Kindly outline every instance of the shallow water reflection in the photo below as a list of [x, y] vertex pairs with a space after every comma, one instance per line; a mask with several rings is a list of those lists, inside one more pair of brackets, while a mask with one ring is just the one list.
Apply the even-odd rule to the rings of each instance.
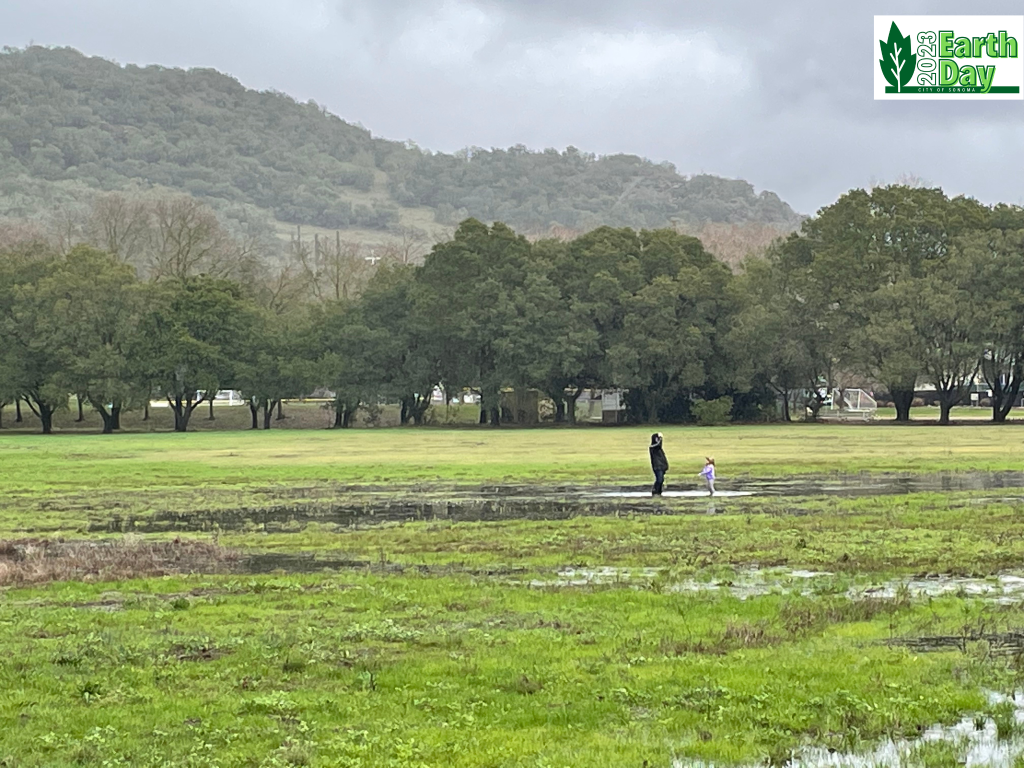
[[[873, 748], [853, 751], [832, 750], [820, 747], [803, 749], [792, 754], [787, 764], [791, 768], [918, 768], [935, 765], [964, 766], [968, 768], [1012, 768], [1024, 753], [1024, 741], [1020, 734], [1020, 728], [1024, 723], [1024, 696], [1019, 692], [1012, 698], [994, 692], [989, 694], [991, 703], [1013, 702], [1012, 720], [1018, 726], [1009, 738], [1000, 738], [999, 729], [992, 718], [965, 717], [953, 726], [934, 725], [916, 739], [884, 740]], [[678, 759], [672, 762], [673, 768], [717, 768], [714, 763]]]
[[660, 589], [665, 592], [688, 593], [706, 592], [725, 593], [743, 599], [772, 594], [798, 594], [805, 597], [829, 594], [837, 594], [853, 599], [893, 599], [902, 595], [914, 599], [951, 596], [985, 599], [1002, 604], [1024, 603], [1024, 575], [1008, 572], [984, 578], [938, 575], [925, 578], [902, 578], [883, 581], [853, 583], [851, 577], [840, 577], [830, 572], [782, 568], [740, 568], [727, 575], [702, 579], [697, 578], [673, 579], [670, 569], [662, 567], [627, 567], [603, 566], [586, 568], [570, 567], [558, 569], [550, 579], [536, 578], [528, 583], [534, 587], [581, 587], [603, 585], [630, 585], [647, 588], [655, 579], [661, 580]]
[[[857, 475], [813, 478], [753, 479], [740, 478], [723, 481], [714, 498], [698, 487], [669, 488], [661, 498], [651, 498], [648, 487], [591, 487], [495, 486], [398, 492], [380, 489], [340, 489], [335, 497], [287, 501], [236, 508], [181, 510], [160, 510], [144, 515], [109, 515], [93, 519], [89, 531], [149, 533], [179, 531], [249, 530], [272, 533], [299, 532], [312, 523], [339, 527], [368, 526], [389, 522], [430, 521], [472, 522], [526, 519], [555, 520], [586, 516], [611, 516], [623, 514], [687, 514], [704, 507], [709, 514], [721, 512], [753, 499], [825, 496], [852, 497], [892, 495], [922, 492], [949, 492], [1024, 488], [1024, 472], [967, 472], [906, 476]], [[999, 501], [1024, 503], [1024, 494]]]

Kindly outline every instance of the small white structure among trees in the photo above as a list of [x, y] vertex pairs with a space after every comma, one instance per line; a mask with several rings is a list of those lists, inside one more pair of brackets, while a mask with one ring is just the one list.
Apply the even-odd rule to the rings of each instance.
[[830, 391], [818, 413], [818, 419], [825, 421], [872, 421], [877, 413], [877, 403], [873, 397], [862, 389], [851, 388], [842, 390], [834, 389]]

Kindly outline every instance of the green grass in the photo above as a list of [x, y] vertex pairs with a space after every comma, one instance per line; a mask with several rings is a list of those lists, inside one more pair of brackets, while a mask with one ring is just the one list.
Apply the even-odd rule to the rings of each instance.
[[[898, 600], [859, 604], [837, 597], [822, 600], [778, 595], [747, 601], [626, 589], [536, 590], [464, 578], [377, 577], [353, 574], [340, 578], [169, 579], [113, 585], [63, 585], [6, 594], [0, 642], [5, 651], [0, 662], [0, 756], [11, 755], [16, 765], [212, 765], [420, 766], [668, 765], [674, 757], [741, 763], [781, 758], [804, 743], [861, 746], [885, 735], [911, 735], [936, 722], [953, 722], [965, 711], [986, 709], [979, 686], [1011, 683], [1014, 672], [968, 652], [917, 654], [885, 644], [892, 634], [916, 628], [941, 631], [963, 624], [964, 612], [955, 599], [920, 606]], [[974, 608], [970, 621], [1006, 623], [1011, 618]]]
[[[951, 409], [951, 418], [955, 421], [979, 421], [992, 420], [992, 409], [988, 407], [966, 406], [956, 406]], [[910, 415], [912, 421], [929, 422], [937, 422], [940, 416], [940, 408], [936, 406], [919, 406], [911, 408]], [[878, 408], [876, 415], [876, 421], [890, 421], [895, 419], [896, 413], [895, 408]], [[1024, 409], [1016, 408], [1010, 412], [1010, 419], [1019, 419], [1024, 417]]]
[[[647, 451], [650, 428], [613, 428], [508, 430], [482, 429], [442, 430], [423, 429], [226, 432], [172, 434], [76, 435], [0, 435], [0, 494], [100, 489], [256, 485], [331, 481], [388, 486], [416, 483], [592, 483], [647, 480], [650, 473]], [[707, 428], [664, 427], [666, 451], [672, 466], [668, 479], [691, 478], [701, 469], [704, 455], [715, 455], [721, 476], [862, 472], [906, 472], [1019, 469], [1024, 425], [978, 425], [947, 428], [831, 425], [778, 425]]]
[[[326, 401], [288, 401], [284, 407], [284, 418], [272, 420], [272, 430], [325, 429], [332, 425], [333, 415]], [[228, 406], [217, 400], [214, 410], [214, 420], [209, 420], [209, 407], [204, 403], [194, 413], [189, 425], [189, 431], [244, 431], [251, 427], [250, 411], [245, 405]], [[133, 410], [122, 414], [122, 433], [169, 432], [173, 430], [173, 415], [170, 409], [161, 405], [150, 409], [150, 419], [144, 420], [142, 411]], [[83, 420], [78, 422], [76, 401], [71, 397], [68, 408], [59, 410], [54, 416], [53, 426], [57, 433], [96, 433], [102, 430], [102, 421], [96, 412], [86, 406], [83, 412]], [[428, 426], [474, 427], [478, 424], [479, 406], [467, 404], [444, 406], [433, 406], [427, 411]], [[3, 428], [0, 434], [39, 433], [40, 422], [28, 408], [22, 408], [23, 422], [16, 422], [14, 408], [9, 405], [1, 409]], [[991, 419], [991, 409], [972, 407], [957, 407], [952, 410], [953, 423], [980, 425]], [[368, 424], [366, 411], [359, 411], [354, 422], [355, 426], [395, 427], [399, 425], [399, 406], [384, 405], [375, 425]], [[937, 423], [940, 410], [936, 407], [918, 407], [911, 410], [912, 421], [919, 426]], [[895, 409], [878, 409], [873, 426], [891, 426], [895, 416]], [[1024, 409], [1016, 409], [1010, 413], [1010, 424], [1024, 424]], [[579, 426], [600, 426], [586, 423], [586, 409], [581, 403], [578, 408]], [[865, 426], [853, 422], [850, 426]]]
[[[909, 575], [935, 573], [983, 577], [1024, 564], [1024, 498], [1000, 500], [985, 492], [947, 494], [927, 493], [864, 498], [742, 499], [716, 503], [714, 514], [707, 514], [705, 502], [636, 506], [631, 499], [612, 515], [587, 514], [583, 502], [576, 517], [548, 520], [519, 519], [456, 522], [445, 518], [385, 523], [374, 511], [381, 498], [350, 496], [353, 509], [366, 511], [336, 523], [330, 516], [334, 499], [231, 493], [212, 494], [200, 488], [193, 493], [161, 495], [160, 490], [133, 493], [128, 501], [121, 492], [84, 494], [51, 502], [36, 498], [0, 505], [0, 538], [98, 538], [147, 530], [161, 538], [214, 536], [223, 545], [244, 550], [283, 553], [320, 553], [336, 559], [447, 571], [520, 569], [546, 573], [561, 567], [655, 567], [690, 573], [717, 567], [778, 566], [853, 574]], [[394, 504], [417, 504], [426, 491], [394, 496]]]
[[719, 514], [707, 515], [699, 506], [688, 514], [666, 515], [628, 514], [547, 521], [453, 522], [443, 520], [351, 528], [331, 525], [252, 526], [248, 531], [221, 531], [220, 542], [230, 546], [280, 552], [333, 552], [355, 560], [437, 568], [480, 569], [500, 566], [548, 570], [568, 566], [662, 567], [685, 573], [718, 567], [776, 566], [857, 574], [915, 574], [938, 573], [984, 576], [1024, 564], [1024, 501], [975, 503], [971, 495], [916, 494], [905, 496], [843, 500], [821, 499], [785, 504], [755, 501], [727, 506]]
[[[288, 401], [283, 407], [283, 418], [273, 417], [271, 430], [316, 430], [332, 427], [334, 416], [328, 401], [320, 400]], [[230, 405], [215, 400], [214, 419], [210, 420], [208, 404], [202, 404], [194, 411], [188, 426], [190, 432], [245, 431], [251, 429], [251, 413], [246, 405]], [[140, 433], [167, 433], [174, 430], [173, 411], [163, 403], [157, 403], [150, 410], [149, 420], [139, 409], [126, 412], [121, 417], [121, 434]], [[94, 410], [85, 407], [81, 423], [77, 420], [78, 411], [73, 397], [67, 408], [56, 411], [53, 420], [53, 429], [58, 434], [96, 434], [102, 431], [102, 420]], [[480, 409], [474, 405], [454, 405], [446, 408], [442, 406], [429, 411], [431, 424], [439, 426], [461, 426], [476, 425]], [[40, 434], [40, 422], [28, 408], [22, 408], [23, 421], [16, 422], [14, 408], [8, 405], [3, 409], [3, 429], [0, 434]], [[377, 425], [369, 425], [365, 411], [358, 412], [354, 421], [356, 427], [374, 426], [383, 427], [399, 426], [400, 410], [398, 405], [382, 406]], [[262, 431], [263, 420], [261, 412], [258, 425]]]
[[[1020, 657], [993, 655], [984, 640], [935, 651], [911, 650], [920, 637], [1021, 632], [1024, 608], [957, 595], [917, 600], [905, 589], [890, 599], [852, 599], [846, 590], [932, 572], [989, 576], [1024, 563], [1024, 504], [1018, 491], [927, 493], [847, 499], [827, 497], [716, 499], [713, 515], [707, 501], [630, 500], [608, 516], [580, 501], [579, 514], [562, 520], [424, 521], [377, 524], [372, 516], [331, 522], [336, 507], [430, 504], [479, 495], [480, 486], [515, 483], [539, 498], [555, 486], [648, 483], [647, 428], [531, 429], [382, 429], [103, 435], [0, 435], [0, 539], [115, 537], [160, 521], [202, 520], [206, 530], [152, 534], [210, 539], [245, 551], [342, 557], [366, 564], [332, 573], [206, 576], [0, 588], [0, 766], [642, 766], [668, 768], [676, 758], [728, 764], [780, 763], [802, 745], [865, 749], [884, 736], [914, 736], [925, 727], [980, 712], [1008, 718], [986, 701], [984, 689], [1015, 690], [1024, 680]], [[1024, 426], [975, 425], [951, 428], [867, 426], [780, 426], [664, 429], [672, 482], [695, 481], [704, 454], [713, 453], [725, 480], [794, 475], [1018, 469]], [[751, 568], [765, 568], [771, 592], [740, 599], [725, 589], [687, 593], [680, 583], [742, 581]], [[629, 569], [618, 583], [568, 586], [559, 574], [564, 567]], [[830, 572], [810, 579], [786, 573], [790, 567]], [[946, 759], [921, 750], [921, 762]]]

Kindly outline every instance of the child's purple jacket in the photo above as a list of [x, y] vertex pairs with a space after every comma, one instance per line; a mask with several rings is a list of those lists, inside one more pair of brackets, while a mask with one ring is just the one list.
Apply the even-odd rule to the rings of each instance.
[[708, 480], [715, 480], [715, 466], [712, 464], [707, 464], [704, 468], [699, 474], [702, 477]]

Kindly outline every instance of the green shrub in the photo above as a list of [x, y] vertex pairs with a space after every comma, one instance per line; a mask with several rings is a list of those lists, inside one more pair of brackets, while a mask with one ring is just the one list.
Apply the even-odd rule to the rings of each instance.
[[730, 417], [733, 406], [733, 399], [727, 395], [713, 400], [703, 400], [693, 403], [691, 409], [696, 418], [698, 424], [702, 426], [714, 426], [726, 424], [730, 421]]

